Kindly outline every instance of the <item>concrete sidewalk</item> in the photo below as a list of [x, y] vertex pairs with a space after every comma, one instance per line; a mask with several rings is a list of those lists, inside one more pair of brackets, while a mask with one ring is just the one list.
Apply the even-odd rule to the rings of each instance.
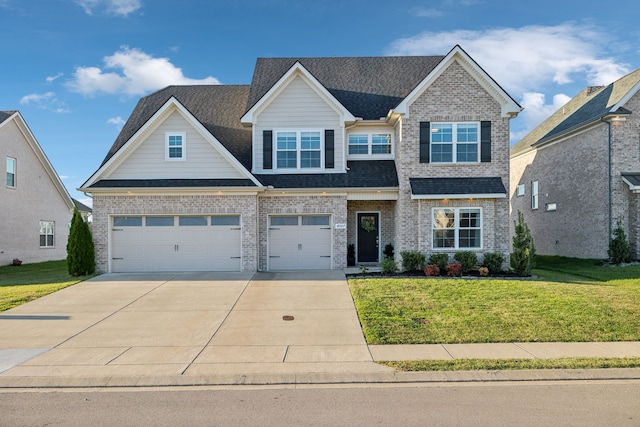
[[574, 357], [640, 357], [640, 342], [597, 343], [541, 343], [366, 346], [344, 274], [336, 271], [287, 273], [198, 273], [133, 275], [115, 274], [103, 275], [0, 314], [0, 388], [215, 385], [258, 384], [382, 383], [436, 381], [478, 381], [580, 378], [590, 379], [607, 378], [640, 379], [640, 369], [571, 371], [427, 372], [415, 373], [396, 372], [376, 361], [472, 358], [490, 359], [513, 358], [524, 359]]

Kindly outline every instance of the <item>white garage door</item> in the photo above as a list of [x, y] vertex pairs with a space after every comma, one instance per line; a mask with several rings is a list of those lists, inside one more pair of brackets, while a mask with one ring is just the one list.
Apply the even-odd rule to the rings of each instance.
[[331, 269], [331, 221], [329, 215], [309, 215], [305, 216], [269, 216], [269, 270], [327, 269]]
[[182, 271], [241, 271], [241, 231], [239, 215], [208, 215], [206, 216], [116, 216], [112, 217], [111, 238], [111, 272]]

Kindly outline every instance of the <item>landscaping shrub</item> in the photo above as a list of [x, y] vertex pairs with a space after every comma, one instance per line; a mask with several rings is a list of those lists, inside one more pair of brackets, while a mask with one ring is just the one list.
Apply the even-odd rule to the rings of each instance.
[[535, 248], [529, 227], [525, 224], [522, 212], [518, 210], [518, 217], [517, 222], [514, 220], [515, 232], [513, 239], [513, 251], [510, 255], [510, 265], [513, 271], [517, 274], [527, 276], [531, 274], [531, 271], [534, 266], [535, 254]]
[[479, 271], [480, 276], [485, 277], [489, 275], [489, 269], [486, 267], [481, 267], [480, 266]]
[[425, 263], [425, 255], [417, 251], [401, 251], [402, 262], [402, 266], [403, 270], [408, 271], [422, 271], [423, 267]]
[[382, 260], [380, 264], [381, 268], [381, 272], [384, 274], [393, 274], [397, 273], [398, 269], [396, 262], [391, 258], [386, 258]]
[[393, 259], [394, 257], [394, 248], [392, 244], [387, 244], [383, 252], [385, 258], [388, 259]]
[[458, 263], [453, 263], [446, 266], [447, 275], [449, 276], [453, 276], [458, 277], [456, 276], [461, 276], [462, 272], [462, 264]]
[[483, 259], [482, 266], [487, 268], [491, 274], [496, 274], [502, 272], [502, 268], [504, 261], [504, 257], [503, 253], [493, 252], [484, 253]]
[[449, 255], [445, 253], [435, 253], [429, 256], [429, 264], [434, 264], [438, 266], [441, 271], [444, 271], [449, 262]]
[[456, 261], [460, 262], [462, 266], [463, 272], [467, 272], [475, 267], [477, 263], [477, 256], [475, 252], [469, 251], [460, 251], [455, 253], [454, 258]]
[[433, 264], [429, 264], [425, 267], [424, 272], [426, 276], [439, 276], [440, 274], [440, 269], [437, 265]]
[[613, 231], [614, 238], [610, 240], [609, 247], [607, 252], [611, 262], [615, 264], [620, 264], [624, 262], [629, 262], [631, 259], [631, 251], [630, 246], [620, 220], [618, 220], [616, 228]]
[[95, 271], [95, 255], [94, 246], [90, 230], [88, 225], [82, 218], [78, 209], [74, 207], [74, 211], [70, 227], [67, 245], [67, 266], [69, 274], [75, 276], [91, 274]]

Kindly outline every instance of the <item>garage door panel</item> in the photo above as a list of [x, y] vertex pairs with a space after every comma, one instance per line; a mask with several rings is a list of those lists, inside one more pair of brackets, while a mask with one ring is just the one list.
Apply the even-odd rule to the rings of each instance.
[[[112, 257], [111, 272], [159, 271], [241, 271], [241, 232], [239, 215], [226, 215], [222, 217], [206, 216], [176, 216], [164, 216], [114, 217], [110, 243]], [[211, 226], [215, 223], [224, 225]]]
[[289, 216], [279, 216], [269, 217], [269, 269], [276, 270], [321, 269], [331, 269], [331, 250], [332, 236], [329, 215]]

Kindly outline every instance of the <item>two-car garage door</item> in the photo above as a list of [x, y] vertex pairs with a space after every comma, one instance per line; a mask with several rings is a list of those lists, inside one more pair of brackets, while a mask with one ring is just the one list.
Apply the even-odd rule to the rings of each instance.
[[112, 217], [111, 238], [111, 272], [175, 271], [241, 271], [241, 228], [239, 215], [218, 215], [184, 216], [171, 216], [116, 216]]

